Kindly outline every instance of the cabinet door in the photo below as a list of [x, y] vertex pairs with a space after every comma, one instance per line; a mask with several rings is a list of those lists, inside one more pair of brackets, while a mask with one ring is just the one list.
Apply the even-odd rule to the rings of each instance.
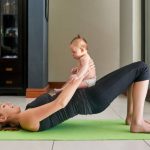
[[25, 89], [27, 85], [27, 77], [26, 73], [27, 69], [27, 60], [26, 62], [27, 56], [27, 45], [26, 41], [27, 34], [26, 36], [27, 29], [26, 24], [27, 26], [27, 18], [26, 20], [27, 15], [26, 8], [27, 2], [22, 0], [0, 0], [0, 67], [0, 77], [3, 81], [0, 81], [0, 92], [3, 91], [14, 90], [14, 92], [16, 88], [16, 93], [19, 93], [19, 91], [21, 91], [20, 93], [25, 93]]
[[4, 58], [9, 59], [10, 58], [14, 59], [18, 58], [18, 6], [18, 0], [1, 0], [0, 3], [0, 11], [1, 9], [0, 18], [1, 33], [0, 46], [0, 56], [2, 60]]

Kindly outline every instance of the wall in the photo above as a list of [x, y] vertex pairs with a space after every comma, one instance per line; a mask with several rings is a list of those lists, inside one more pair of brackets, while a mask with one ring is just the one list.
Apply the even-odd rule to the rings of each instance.
[[132, 41], [133, 43], [132, 30], [132, 1], [130, 0], [120, 0], [120, 65], [123, 66], [128, 63], [132, 62], [133, 55], [132, 51], [133, 49]]
[[150, 41], [149, 43], [150, 35], [150, 1], [148, 0], [146, 0], [145, 3], [145, 32], [146, 30], [145, 35], [146, 33], [145, 38], [145, 56], [146, 62], [150, 67]]
[[[150, 35], [150, 1], [149, 0], [145, 0], [145, 60], [146, 62], [149, 66], [150, 68], [150, 41], [149, 43]], [[149, 87], [150, 89], [150, 85], [149, 83]]]
[[141, 60], [141, 0], [133, 0], [133, 60], [134, 62], [140, 60]]
[[132, 62], [138, 61], [141, 60], [141, 0], [120, 0], [120, 65], [123, 66]]
[[48, 78], [49, 82], [62, 82], [66, 80], [69, 74], [71, 68], [75, 63], [72, 57], [68, 46], [73, 37], [80, 34], [86, 38], [89, 44], [89, 52], [91, 56], [94, 60], [96, 65], [98, 78], [115, 69], [120, 66], [120, 26], [119, 22], [120, 6], [120, 0], [93, 0], [95, 1], [87, 0], [50, 0], [49, 5], [50, 9], [49, 18], [49, 48], [48, 52], [49, 68], [49, 73]]

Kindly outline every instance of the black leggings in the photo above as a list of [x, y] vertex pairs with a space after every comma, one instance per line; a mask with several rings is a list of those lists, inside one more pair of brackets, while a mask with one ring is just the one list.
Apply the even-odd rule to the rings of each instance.
[[92, 107], [92, 112], [94, 113], [98, 113], [106, 109], [115, 98], [126, 90], [132, 83], [145, 80], [149, 80], [150, 76], [150, 73], [149, 68], [144, 62], [140, 61], [138, 62], [136, 62], [123, 67], [119, 69], [114, 71], [100, 79], [96, 82], [96, 85], [87, 89], [85, 89], [88, 96], [89, 102]]
[[[91, 88], [80, 89], [76, 90], [76, 91], [72, 98], [66, 107], [58, 111], [46, 118], [40, 122], [40, 127], [39, 131], [45, 130], [55, 126], [68, 119], [77, 115], [78, 114], [93, 114], [101, 112], [107, 108], [114, 99], [128, 88], [132, 83], [145, 80], [149, 80], [150, 75], [148, 66], [143, 62], [136, 62], [121, 68], [105, 76], [97, 81], [95, 86], [89, 87]], [[52, 97], [48, 94], [44, 94], [40, 96], [35, 100], [27, 105], [26, 109], [31, 108], [37, 107], [46, 103], [48, 103], [54, 100], [55, 100], [58, 95], [56, 95]]]

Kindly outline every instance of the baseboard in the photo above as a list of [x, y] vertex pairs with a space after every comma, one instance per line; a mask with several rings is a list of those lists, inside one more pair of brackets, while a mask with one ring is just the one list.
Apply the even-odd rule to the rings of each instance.
[[34, 98], [39, 96], [45, 93], [48, 93], [50, 89], [59, 88], [60, 88], [66, 83], [64, 82], [49, 82], [47, 86], [43, 88], [38, 89], [40, 88], [36, 89], [38, 88], [27, 88], [26, 91], [26, 98]]
[[49, 91], [49, 83], [46, 87], [42, 88], [37, 88], [39, 89], [35, 88], [27, 88], [26, 91], [26, 98], [34, 98], [39, 96], [45, 93], [48, 93]]
[[[66, 83], [64, 82], [49, 82], [47, 86], [46, 87], [41, 89], [27, 88], [26, 91], [26, 98], [34, 98], [41, 95], [41, 94], [48, 93], [50, 89], [59, 88], [60, 88]], [[146, 100], [149, 101], [150, 101], [150, 90], [149, 88], [147, 93]], [[127, 96], [127, 92], [125, 92], [127, 91], [123, 92], [124, 95]]]
[[49, 82], [49, 88], [52, 89], [57, 88], [61, 88], [65, 83], [66, 82]]

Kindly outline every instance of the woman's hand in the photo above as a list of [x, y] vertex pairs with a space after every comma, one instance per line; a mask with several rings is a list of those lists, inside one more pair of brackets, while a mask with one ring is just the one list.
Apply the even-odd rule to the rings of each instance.
[[72, 75], [71, 74], [71, 78], [69, 82], [73, 82], [79, 79], [78, 75], [76, 74]]

